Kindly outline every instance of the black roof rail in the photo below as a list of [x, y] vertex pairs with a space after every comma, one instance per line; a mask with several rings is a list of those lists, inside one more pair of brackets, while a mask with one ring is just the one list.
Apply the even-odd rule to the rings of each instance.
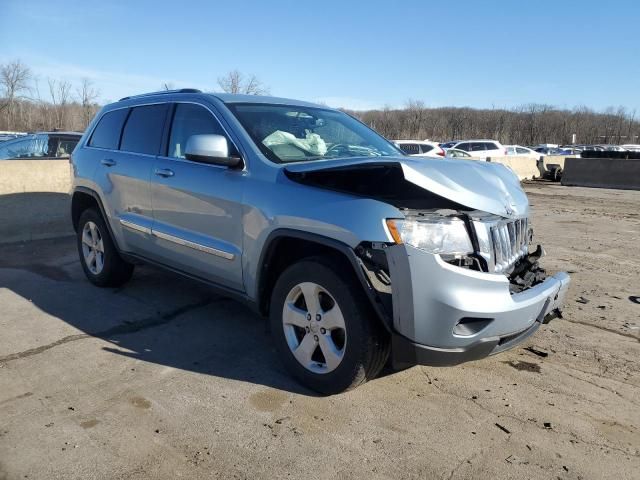
[[165, 90], [159, 91], [146, 93], [137, 95], [127, 96], [119, 99], [119, 101], [122, 101], [130, 99], [158, 95], [166, 94], [185, 93], [202, 93], [202, 91], [198, 89], [192, 88], [181, 88], [183, 89]]

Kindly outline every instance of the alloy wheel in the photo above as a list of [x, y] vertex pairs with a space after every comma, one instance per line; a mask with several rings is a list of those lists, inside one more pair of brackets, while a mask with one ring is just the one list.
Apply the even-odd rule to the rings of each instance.
[[104, 243], [97, 225], [93, 222], [90, 221], [85, 223], [82, 233], [82, 250], [85, 264], [90, 272], [95, 275], [99, 275], [102, 271], [104, 267]]
[[322, 374], [331, 372], [339, 366], [344, 356], [347, 339], [345, 321], [338, 304], [328, 291], [318, 284], [310, 282], [303, 282], [293, 287], [287, 296], [283, 307], [282, 318], [284, 332], [287, 344], [293, 355], [299, 363], [309, 371]]

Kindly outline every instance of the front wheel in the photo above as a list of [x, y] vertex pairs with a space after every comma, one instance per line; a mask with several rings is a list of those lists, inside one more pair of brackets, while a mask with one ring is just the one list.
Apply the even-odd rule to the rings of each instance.
[[301, 261], [287, 268], [278, 279], [272, 294], [270, 310], [271, 331], [278, 351], [285, 365], [294, 377], [306, 386], [323, 394], [334, 394], [353, 388], [376, 376], [385, 364], [389, 354], [390, 344], [388, 335], [377, 319], [354, 274], [339, 264], [322, 258], [316, 258]]

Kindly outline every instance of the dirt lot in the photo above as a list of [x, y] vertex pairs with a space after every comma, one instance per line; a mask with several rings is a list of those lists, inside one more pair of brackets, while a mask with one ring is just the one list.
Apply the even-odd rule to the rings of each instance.
[[569, 270], [573, 279], [564, 318], [544, 327], [527, 344], [499, 356], [453, 368], [415, 367], [399, 373], [390, 373], [350, 393], [320, 399], [291, 381], [276, 358], [264, 322], [238, 303], [214, 295], [205, 286], [150, 268], [138, 268], [131, 283], [118, 290], [101, 290], [87, 284], [78, 263], [73, 238], [0, 246], [0, 479], [181, 478], [541, 478], [637, 478], [640, 470], [640, 263], [640, 192], [574, 188], [545, 184], [528, 184], [537, 239], [546, 246], [548, 270]]

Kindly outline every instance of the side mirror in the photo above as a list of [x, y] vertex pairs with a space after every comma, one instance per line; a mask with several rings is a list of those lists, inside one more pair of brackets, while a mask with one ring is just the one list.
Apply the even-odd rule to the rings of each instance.
[[232, 168], [239, 166], [243, 160], [237, 156], [230, 156], [228, 142], [224, 136], [215, 134], [200, 134], [190, 136], [187, 141], [185, 149], [185, 158], [193, 161], [210, 164], [226, 166]]

